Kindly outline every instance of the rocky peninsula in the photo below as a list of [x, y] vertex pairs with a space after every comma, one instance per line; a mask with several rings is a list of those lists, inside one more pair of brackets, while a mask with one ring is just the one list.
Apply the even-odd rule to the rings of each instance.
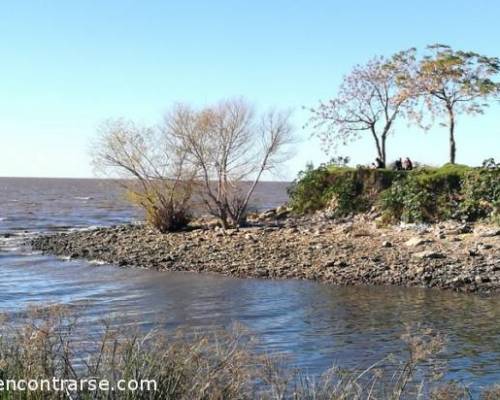
[[273, 211], [260, 215], [252, 226], [236, 229], [224, 229], [202, 224], [184, 232], [161, 234], [146, 225], [125, 225], [41, 236], [31, 241], [32, 249], [60, 256], [100, 261], [125, 266], [171, 271], [183, 271], [215, 273], [231, 276], [276, 279], [306, 279], [339, 285], [393, 285], [448, 289], [463, 292], [495, 293], [500, 291], [500, 228], [479, 224], [473, 225], [449, 222], [432, 225], [403, 225], [379, 227], [376, 222], [365, 215], [333, 220], [321, 214], [299, 218], [287, 217], [279, 219]]

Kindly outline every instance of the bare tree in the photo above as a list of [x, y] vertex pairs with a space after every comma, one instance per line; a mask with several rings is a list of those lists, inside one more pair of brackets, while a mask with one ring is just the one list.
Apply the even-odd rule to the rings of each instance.
[[208, 211], [221, 220], [224, 227], [238, 226], [245, 222], [247, 208], [252, 195], [263, 174], [273, 170], [286, 159], [286, 149], [292, 138], [292, 130], [289, 120], [289, 113], [272, 111], [257, 117], [251, 106], [243, 100], [226, 100], [216, 105], [197, 110], [181, 105], [167, 115], [165, 126], [170, 136], [175, 137], [177, 147], [187, 154], [190, 162], [197, 171], [203, 187], [200, 196]]
[[94, 144], [92, 154], [93, 163], [97, 170], [111, 176], [120, 178], [119, 183], [126, 188], [132, 201], [142, 207], [146, 212], [146, 217], [148, 221], [162, 232], [177, 230], [185, 226], [188, 222], [190, 203], [194, 186], [194, 180], [196, 173], [186, 161], [188, 155], [174, 146], [170, 138], [158, 129], [144, 127], [123, 119], [105, 121], [100, 128], [97, 140]]
[[345, 143], [358, 139], [367, 132], [373, 139], [375, 144], [378, 157], [385, 166], [386, 162], [386, 141], [389, 134], [393, 131], [394, 123], [398, 115], [404, 111], [405, 105], [414, 98], [410, 91], [402, 90], [398, 83], [408, 72], [412, 68], [415, 61], [415, 50], [411, 49], [396, 54], [390, 58], [376, 57], [370, 60], [367, 64], [356, 66], [349, 75], [344, 77], [336, 97], [326, 102], [320, 102], [318, 107], [310, 109], [312, 115], [308, 124], [315, 130], [314, 134], [320, 138], [324, 147], [327, 152], [340, 143]]

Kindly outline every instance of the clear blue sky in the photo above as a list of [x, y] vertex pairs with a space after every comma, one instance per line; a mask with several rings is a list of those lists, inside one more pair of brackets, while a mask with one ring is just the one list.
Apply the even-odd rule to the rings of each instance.
[[[300, 108], [333, 96], [341, 78], [352, 66], [378, 54], [390, 54], [401, 49], [440, 42], [465, 50], [474, 50], [492, 56], [500, 56], [500, 2], [496, 0], [412, 1], [248, 1], [130, 1], [125, 0], [39, 1], [2, 1], [0, 8], [0, 176], [92, 176], [88, 153], [89, 143], [99, 122], [105, 118], [124, 116], [148, 123], [156, 123], [172, 102], [185, 101], [202, 104], [222, 98], [242, 95], [260, 106], [292, 107], [295, 111], [294, 119], [301, 140], [296, 154], [278, 178], [290, 179], [310, 160], [316, 163], [328, 159], [301, 128], [308, 115]], [[457, 162], [477, 164], [487, 157], [500, 158], [500, 107], [494, 106], [484, 116], [459, 118]], [[445, 162], [448, 154], [446, 130], [438, 127], [426, 134], [401, 122], [397, 128], [397, 134], [389, 139], [388, 158], [407, 155], [417, 160], [437, 164]], [[375, 153], [370, 140], [363, 140], [341, 150], [341, 154], [350, 155], [355, 163], [367, 163], [374, 159]]]

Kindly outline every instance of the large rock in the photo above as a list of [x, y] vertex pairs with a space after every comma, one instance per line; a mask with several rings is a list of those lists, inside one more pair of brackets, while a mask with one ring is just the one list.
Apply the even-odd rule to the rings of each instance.
[[276, 211], [275, 215], [277, 219], [286, 219], [290, 214], [292, 210], [289, 208], [285, 206], [281, 206], [277, 208]]
[[405, 242], [405, 245], [409, 247], [416, 247], [421, 246], [425, 244], [433, 242], [432, 240], [420, 237], [414, 237]]
[[500, 234], [500, 228], [479, 227], [474, 230], [474, 235], [481, 237], [490, 237], [499, 236]]
[[412, 254], [413, 257], [420, 259], [438, 259], [447, 257], [443, 254], [435, 251], [429, 250], [425, 250], [427, 251], [424, 251]]

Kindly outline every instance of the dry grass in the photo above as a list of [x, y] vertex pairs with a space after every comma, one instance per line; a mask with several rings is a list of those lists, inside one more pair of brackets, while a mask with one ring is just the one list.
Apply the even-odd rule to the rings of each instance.
[[[72, 312], [62, 307], [47, 307], [30, 310], [19, 323], [2, 322], [0, 329], [0, 380], [17, 379], [70, 379], [81, 380], [91, 377], [109, 381], [112, 387], [120, 380], [156, 380], [157, 391], [112, 392], [81, 390], [62, 392], [28, 392], [0, 391], [0, 399], [156, 399], [261, 399], [362, 400], [431, 399], [435, 400], [468, 399], [471, 395], [465, 386], [441, 381], [441, 374], [436, 375], [437, 382], [420, 380], [420, 366], [423, 361], [439, 366], [434, 358], [444, 347], [444, 339], [429, 329], [413, 328], [402, 338], [408, 345], [407, 357], [401, 358], [390, 356], [361, 371], [344, 370], [338, 367], [332, 368], [319, 377], [309, 376], [289, 367], [289, 360], [278, 355], [262, 355], [254, 350], [255, 339], [242, 327], [236, 326], [232, 330], [200, 334], [178, 331], [172, 335], [160, 329], [147, 332], [118, 330], [105, 323], [97, 334], [91, 334]], [[499, 399], [500, 385], [485, 390], [482, 395], [484, 400]], [[443, 372], [443, 365], [435, 371]]]

